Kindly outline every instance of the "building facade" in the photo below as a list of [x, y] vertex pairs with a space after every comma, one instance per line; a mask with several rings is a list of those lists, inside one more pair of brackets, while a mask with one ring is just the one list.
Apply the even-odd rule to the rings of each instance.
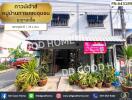
[[[96, 64], [97, 65], [101, 63], [106, 64], [111, 64], [112, 66], [116, 66], [116, 44], [121, 44], [125, 41], [119, 36], [114, 36], [113, 34], [113, 30], [111, 20], [112, 20], [110, 10], [111, 10], [110, 5], [106, 4], [87, 3], [65, 2], [48, 2], [51, 4], [53, 13], [51, 22], [47, 24], [49, 26], [48, 27], [47, 31], [39, 31], [27, 38], [27, 40], [33, 43], [32, 48], [36, 48], [37, 49], [33, 49], [37, 52], [37, 55], [40, 59], [40, 64], [45, 62], [45, 60], [48, 64], [50, 68], [50, 73], [53, 75], [59, 71], [63, 69], [73, 68], [77, 69], [80, 66], [92, 65]], [[37, 43], [37, 48], [36, 46], [33, 45]], [[39, 44], [40, 47], [38, 47]]]

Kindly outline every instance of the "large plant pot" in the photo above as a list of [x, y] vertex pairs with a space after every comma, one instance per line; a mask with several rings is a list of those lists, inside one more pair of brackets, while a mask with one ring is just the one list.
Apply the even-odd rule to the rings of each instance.
[[102, 82], [98, 82], [100, 83], [97, 83], [97, 87], [100, 88], [102, 87]]
[[83, 89], [87, 88], [87, 85], [81, 85], [79, 86]]
[[43, 86], [47, 84], [47, 79], [42, 79], [44, 80], [39, 80], [38, 83], [39, 86]]
[[89, 86], [91, 87], [89, 88], [94, 88], [95, 86], [95, 84], [93, 84]]
[[70, 85], [74, 85], [74, 82], [69, 82]]
[[123, 84], [121, 86], [123, 91], [125, 92], [132, 91], [132, 87], [126, 86]]
[[[33, 86], [28, 84], [26, 84], [22, 81], [19, 81], [19, 84], [16, 85], [16, 90], [21, 92], [26, 91], [24, 92], [31, 90]], [[25, 84], [25, 85], [24, 86], [24, 84]]]
[[26, 89], [23, 91], [27, 92], [32, 89], [32, 86], [30, 85], [28, 85]]
[[110, 88], [111, 87], [111, 83], [105, 83], [105, 87]]
[[76, 79], [75, 84], [78, 85], [79, 83], [78, 79], [77, 81]]

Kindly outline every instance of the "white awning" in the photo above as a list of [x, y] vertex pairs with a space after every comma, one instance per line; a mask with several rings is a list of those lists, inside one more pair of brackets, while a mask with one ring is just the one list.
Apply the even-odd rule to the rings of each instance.
[[65, 36], [61, 36], [51, 35], [37, 34], [39, 35], [34, 35], [30, 36], [25, 40], [30, 41], [36, 41], [40, 40], [41, 41], [49, 40], [58, 41], [56, 40], [60, 41], [58, 40], [65, 41], [99, 41], [114, 42], [124, 42], [125, 40], [121, 38], [123, 37], [117, 36], [99, 36], [101, 37], [97, 36], [93, 36], [81, 35], [77, 35]]

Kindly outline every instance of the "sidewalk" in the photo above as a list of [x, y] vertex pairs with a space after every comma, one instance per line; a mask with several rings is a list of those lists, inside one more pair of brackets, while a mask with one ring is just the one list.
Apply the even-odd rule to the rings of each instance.
[[57, 91], [58, 86], [59, 82], [59, 81], [61, 77], [55, 76], [49, 76], [48, 79], [48, 81], [46, 85], [42, 87], [34, 87], [29, 91], [38, 92], [38, 91], [41, 92], [48, 91], [46, 92], [50, 91], [54, 91], [53, 92]]
[[67, 91], [71, 92], [69, 91], [80, 92], [89, 92], [100, 91], [104, 92], [103, 91], [105, 92], [106, 91], [120, 91], [114, 88], [115, 87], [105, 88], [100, 88], [94, 87], [96, 88], [90, 88], [82, 89], [78, 86], [74, 85], [69, 85], [68, 81], [68, 77], [61, 77], [61, 81], [60, 81], [58, 89], [60, 91], [62, 91], [69, 92]]
[[[29, 91], [32, 92], [57, 92], [55, 91], [70, 92], [74, 91], [77, 92], [85, 92], [100, 91], [105, 91], [103, 92], [108, 91], [121, 91], [118, 89], [113, 88], [115, 87], [107, 88], [100, 88], [100, 89], [96, 87], [94, 88], [81, 89], [81, 88], [75, 85], [69, 85], [68, 81], [68, 77], [53, 76], [49, 76], [48, 79], [48, 81], [46, 85], [41, 87], [34, 87]], [[1, 89], [0, 91], [8, 91], [12, 92], [10, 91], [14, 92], [16, 90], [14, 85], [11, 85], [11, 86], [4, 89]]]

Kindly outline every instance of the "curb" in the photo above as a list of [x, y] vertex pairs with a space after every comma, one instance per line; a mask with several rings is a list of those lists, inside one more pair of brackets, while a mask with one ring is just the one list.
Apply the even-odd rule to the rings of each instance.
[[11, 68], [6, 70], [0, 71], [0, 74], [10, 71], [15, 70], [14, 68]]

